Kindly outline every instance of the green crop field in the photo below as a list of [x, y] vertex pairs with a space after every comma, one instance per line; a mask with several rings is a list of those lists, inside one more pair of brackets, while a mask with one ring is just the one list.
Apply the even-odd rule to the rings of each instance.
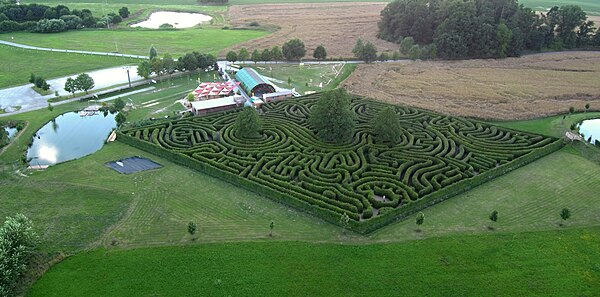
[[388, 105], [368, 100], [354, 99], [352, 107], [358, 119], [354, 141], [348, 145], [335, 146], [322, 143], [306, 122], [311, 107], [320, 95], [267, 104], [263, 118], [265, 127], [259, 139], [237, 139], [232, 126], [238, 113], [233, 112], [166, 122], [122, 131], [119, 137], [122, 141], [233, 182], [299, 208], [308, 210], [331, 222], [336, 222], [344, 212], [351, 218], [350, 225], [361, 232], [368, 232], [404, 216], [478, 185], [486, 180], [506, 172], [507, 167], [517, 167], [558, 149], [561, 145], [556, 140], [533, 134], [508, 130], [464, 119], [441, 116], [409, 108], [396, 107], [403, 131], [402, 142], [392, 147], [374, 144], [372, 131], [369, 124], [376, 113]]
[[125, 250], [99, 250], [82, 253], [66, 260], [54, 267], [34, 285], [28, 296], [193, 296], [201, 292], [204, 296], [489, 296], [594, 296], [600, 289], [598, 274], [600, 260], [591, 256], [600, 254], [600, 227], [578, 230], [475, 236], [458, 236], [400, 243], [369, 245], [345, 245], [298, 243], [237, 243], [211, 244], [192, 247], [173, 247]]
[[98, 69], [139, 63], [139, 59], [87, 55], [68, 53], [63, 53], [29, 50], [16, 48], [2, 45], [0, 48], [0, 60], [3, 61], [0, 65], [0, 88], [24, 84], [28, 83], [30, 74], [34, 73], [48, 79], [70, 75]]
[[542, 11], [547, 10], [554, 6], [575, 5], [579, 6], [590, 15], [600, 15], [600, 2], [596, 0], [521, 0], [518, 2], [535, 10]]
[[51, 34], [23, 33], [0, 34], [0, 39], [28, 45], [51, 48], [92, 51], [115, 52], [130, 54], [147, 55], [150, 47], [154, 46], [160, 54], [167, 52], [177, 56], [194, 51], [216, 54], [223, 49], [238, 43], [259, 37], [268, 34], [264, 31], [246, 30], [225, 30], [213, 28], [204, 28], [200, 29], [170, 30], [166, 31], [162, 30], [82, 30]]

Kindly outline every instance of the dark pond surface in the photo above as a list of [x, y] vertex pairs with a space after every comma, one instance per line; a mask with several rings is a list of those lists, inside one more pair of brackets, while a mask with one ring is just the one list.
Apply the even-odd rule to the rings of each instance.
[[595, 140], [599, 140], [600, 142], [600, 119], [594, 119], [590, 120], [586, 120], [581, 123], [579, 127], [579, 130], [580, 134], [584, 135], [586, 141], [591, 135], [592, 139], [591, 142], [595, 144]]
[[51, 165], [66, 161], [76, 159], [94, 153], [102, 147], [112, 129], [116, 128], [115, 115], [111, 114], [103, 115], [102, 113], [91, 116], [81, 116], [76, 112], [71, 112], [59, 116], [36, 132], [32, 145], [27, 152], [27, 158], [31, 160], [29, 165]]

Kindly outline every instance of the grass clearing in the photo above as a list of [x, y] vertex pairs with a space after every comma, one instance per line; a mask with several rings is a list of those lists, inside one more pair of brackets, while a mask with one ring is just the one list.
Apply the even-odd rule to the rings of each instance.
[[125, 65], [137, 64], [140, 60], [128, 58], [87, 55], [68, 53], [62, 53], [30, 50], [0, 45], [0, 58], [3, 62], [0, 65], [0, 88], [13, 86], [27, 84], [31, 73], [42, 76], [46, 79], [61, 77], [93, 70]]
[[179, 296], [191, 296], [201, 292], [206, 296], [335, 296], [343, 292], [345, 296], [485, 296], [492, 292], [496, 296], [593, 296], [600, 288], [598, 273], [599, 260], [590, 256], [600, 253], [599, 227], [588, 229], [478, 236], [458, 236], [390, 244], [358, 245], [315, 244], [294, 242], [234, 243], [212, 244], [189, 247], [148, 248], [128, 250], [99, 250], [83, 253], [67, 259], [55, 266], [34, 285], [28, 296]]
[[448, 114], [479, 118], [504, 120], [527, 119], [567, 112], [570, 106], [574, 106], [578, 110], [583, 110], [586, 103], [590, 104], [592, 110], [600, 110], [600, 86], [597, 81], [600, 71], [600, 52], [561, 52], [530, 55], [519, 58], [511, 58], [499, 60], [435, 61], [360, 65], [343, 85], [351, 92], [391, 103], [418, 107]]
[[62, 49], [125, 53], [128, 54], [147, 55], [150, 47], [154, 46], [161, 56], [168, 51], [176, 57], [194, 51], [216, 54], [223, 49], [241, 42], [264, 36], [267, 32], [252, 30], [225, 30], [214, 28], [197, 28], [196, 29], [170, 30], [129, 29], [125, 30], [81, 30], [50, 34], [27, 33], [22, 32], [7, 34], [0, 34], [0, 39], [33, 46]]
[[[336, 88], [340, 82], [347, 78], [352, 72], [356, 68], [356, 64], [346, 64], [342, 63], [330, 65], [326, 65], [306, 64], [302, 66], [285, 64], [266, 65], [258, 63], [247, 65], [258, 71], [261, 75], [275, 79], [274, 83], [280, 87], [289, 89], [294, 88], [301, 94], [308, 92], [317, 92], [329, 90]], [[292, 85], [288, 85], [288, 77], [292, 81]]]

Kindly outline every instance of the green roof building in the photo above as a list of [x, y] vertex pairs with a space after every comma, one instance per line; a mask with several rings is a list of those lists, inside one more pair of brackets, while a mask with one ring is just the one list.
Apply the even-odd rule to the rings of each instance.
[[263, 94], [275, 93], [275, 88], [270, 82], [265, 79], [253, 69], [249, 67], [244, 67], [236, 73], [235, 77], [247, 95], [251, 96], [255, 96], [261, 99]]

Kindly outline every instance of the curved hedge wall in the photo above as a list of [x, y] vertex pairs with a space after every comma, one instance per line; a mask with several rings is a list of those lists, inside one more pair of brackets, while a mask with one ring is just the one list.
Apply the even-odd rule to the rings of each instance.
[[232, 127], [238, 112], [227, 112], [158, 123], [119, 131], [119, 140], [182, 165], [204, 172], [313, 214], [333, 223], [338, 223], [341, 215], [346, 212], [350, 218], [350, 228], [358, 232], [367, 233], [476, 186], [554, 151], [563, 146], [560, 140], [530, 133], [492, 126], [483, 122], [436, 114], [407, 107], [394, 107], [402, 125], [402, 140], [394, 146], [377, 144], [369, 121], [381, 110], [389, 105], [358, 97], [353, 99], [352, 107], [357, 116], [357, 126], [352, 143], [338, 146], [321, 142], [305, 121], [319, 94], [263, 105], [263, 130], [259, 139], [240, 139], [236, 137]]

